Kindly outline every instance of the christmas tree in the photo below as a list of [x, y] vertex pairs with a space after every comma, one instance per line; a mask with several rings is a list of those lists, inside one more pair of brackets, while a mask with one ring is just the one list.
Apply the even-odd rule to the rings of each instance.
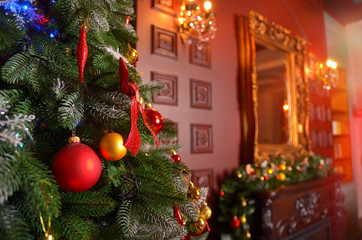
[[135, 18], [132, 0], [59, 0], [55, 1], [37, 0], [9, 0], [0, 2], [0, 43], [1, 65], [0, 114], [0, 239], [170, 239], [206, 239], [209, 228], [206, 220], [212, 213], [205, 203], [207, 188], [198, 189], [190, 180], [190, 172], [177, 153], [178, 146], [174, 144], [158, 144], [158, 139], [173, 139], [176, 134], [173, 121], [162, 118], [161, 114], [150, 106], [143, 107], [143, 102], [151, 102], [151, 92], [162, 90], [162, 85], [154, 82], [143, 84], [134, 64], [137, 60], [137, 52], [133, 47], [137, 40], [135, 31], [129, 21]]

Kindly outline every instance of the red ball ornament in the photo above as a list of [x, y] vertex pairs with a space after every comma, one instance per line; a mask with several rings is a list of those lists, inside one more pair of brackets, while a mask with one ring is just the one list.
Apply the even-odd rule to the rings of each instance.
[[70, 144], [65, 146], [58, 151], [54, 157], [52, 161], [51, 166], [52, 172], [56, 180], [58, 185], [64, 190], [70, 192], [81, 192], [89, 189], [96, 184], [101, 174], [102, 169], [102, 165], [100, 160], [96, 153], [89, 146], [80, 143], [79, 137], [74, 136], [68, 139]]
[[240, 220], [236, 217], [238, 216], [234, 216], [234, 218], [230, 220], [230, 224], [229, 222], [231, 228], [234, 229], [238, 228], [240, 225]]
[[179, 163], [181, 162], [181, 158], [177, 153], [176, 155], [172, 155], [172, 158], [174, 162]]
[[145, 110], [144, 110], [147, 117], [147, 123], [151, 125], [155, 131], [155, 134], [158, 134], [161, 130], [163, 126], [163, 118], [160, 113], [156, 110], [149, 106], [146, 106]]
[[172, 155], [171, 156], [172, 160], [176, 163], [180, 163], [181, 162], [181, 158], [177, 153], [176, 151], [172, 150]]

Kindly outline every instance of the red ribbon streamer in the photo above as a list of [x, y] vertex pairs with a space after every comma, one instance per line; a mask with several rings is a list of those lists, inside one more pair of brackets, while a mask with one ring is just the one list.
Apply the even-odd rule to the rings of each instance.
[[140, 97], [139, 90], [137, 84], [133, 84], [129, 83], [130, 86], [134, 91], [136, 93], [131, 96], [132, 103], [131, 104], [131, 130], [126, 142], [124, 145], [126, 148], [132, 152], [134, 156], [136, 156], [140, 148], [141, 144], [141, 137], [137, 126], [138, 116], [139, 111], [140, 111], [146, 126], [150, 131], [154, 138], [157, 146], [158, 148], [159, 144], [156, 135], [151, 127], [147, 122], [147, 117], [142, 106], [140, 102]]
[[196, 233], [189, 231], [188, 235], [185, 237], [185, 240], [191, 240], [191, 236], [199, 236], [207, 232], [210, 232], [210, 228], [207, 221], [205, 220], [206, 221], [206, 225], [205, 229], [201, 232], [200, 233]]
[[122, 57], [120, 57], [119, 60], [119, 71], [120, 85], [120, 89], [122, 93], [127, 95], [131, 98], [134, 94], [134, 92], [132, 88], [131, 89], [129, 85], [129, 72], [127, 68], [126, 64]]

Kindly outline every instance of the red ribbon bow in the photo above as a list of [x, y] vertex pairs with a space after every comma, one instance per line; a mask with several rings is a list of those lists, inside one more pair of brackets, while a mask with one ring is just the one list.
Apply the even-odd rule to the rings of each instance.
[[141, 98], [140, 97], [140, 93], [138, 87], [136, 83], [129, 83], [128, 70], [122, 56], [119, 61], [120, 82], [121, 92], [128, 95], [132, 99], [131, 108], [131, 130], [127, 139], [124, 145], [126, 148], [132, 152], [135, 157], [140, 149], [141, 143], [141, 137], [137, 126], [138, 118], [139, 111], [140, 111], [146, 126], [150, 131], [154, 138], [158, 148], [159, 144], [156, 135], [151, 127], [147, 122], [147, 117], [145, 113], [142, 105], [140, 102]]

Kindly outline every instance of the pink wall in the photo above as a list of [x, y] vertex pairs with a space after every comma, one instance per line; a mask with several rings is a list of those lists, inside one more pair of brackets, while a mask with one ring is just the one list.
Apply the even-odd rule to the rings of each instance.
[[[217, 21], [217, 29], [216, 38], [211, 41], [211, 59], [212, 69], [197, 66], [189, 63], [189, 45], [181, 43], [178, 37], [178, 59], [175, 60], [151, 54], [151, 24], [173, 31], [177, 31], [176, 18], [156, 10], [151, 9], [151, 0], [138, 1], [137, 24], [137, 33], [140, 40], [137, 45], [139, 60], [137, 64], [138, 71], [143, 72], [143, 78], [146, 83], [151, 79], [150, 72], [155, 71], [173, 74], [178, 76], [178, 92], [179, 102], [178, 106], [172, 106], [156, 104], [154, 106], [163, 116], [171, 119], [178, 123], [179, 131], [179, 143], [184, 146], [180, 153], [182, 160], [192, 169], [203, 169], [212, 168], [214, 172], [214, 179], [221, 178], [226, 170], [230, 172], [239, 165], [240, 123], [237, 82], [237, 49], [235, 25], [235, 14], [247, 15], [250, 10], [255, 10], [267, 18], [271, 22], [273, 21], [291, 30], [293, 34], [308, 38], [310, 48], [316, 55], [318, 59], [326, 56], [325, 32], [323, 18], [323, 9], [322, 0], [284, 0], [290, 10], [283, 4], [282, 0], [257, 0], [253, 1], [245, 0], [214, 0], [214, 9]], [[213, 124], [213, 153], [205, 154], [191, 154], [190, 143], [191, 136], [190, 123]], [[212, 83], [212, 110], [206, 110], [190, 108], [190, 77]]]

